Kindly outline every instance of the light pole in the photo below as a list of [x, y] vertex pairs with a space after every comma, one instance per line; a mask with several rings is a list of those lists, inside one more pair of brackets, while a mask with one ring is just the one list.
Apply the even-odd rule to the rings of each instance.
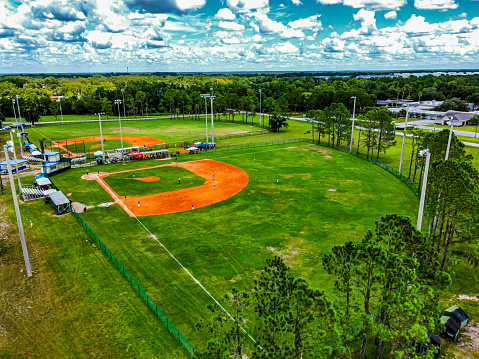
[[429, 168], [430, 160], [431, 155], [429, 149], [426, 149], [419, 152], [419, 155], [422, 156], [426, 155], [426, 160], [425, 169], [421, 193], [419, 211], [418, 215], [417, 224], [417, 230], [420, 231], [421, 229], [425, 198], [427, 183], [428, 172]]
[[63, 126], [63, 117], [62, 113], [61, 100], [60, 92], [58, 90], [57, 93], [59, 101], [60, 108], [61, 114], [62, 124]]
[[123, 98], [124, 115], [124, 117], [125, 121], [126, 119], [126, 113], [125, 102], [124, 91], [126, 90], [122, 89], [121, 90]]
[[[16, 153], [15, 151], [14, 144], [13, 133], [15, 133], [15, 130], [11, 130], [10, 133], [11, 140], [12, 144], [11, 153], [12, 151], [14, 156], [13, 156], [15, 164], [17, 178], [20, 194], [21, 192], [21, 185], [19, 173], [18, 169], [18, 165], [16, 157]], [[21, 141], [20, 143], [20, 148], [21, 146]], [[9, 160], [8, 158], [7, 160]]]
[[120, 109], [119, 105], [123, 102], [121, 100], [117, 99], [113, 102], [116, 104], [117, 104], [119, 117], [120, 130], [121, 142], [121, 147], [122, 157], [123, 155], [123, 146], [122, 135], [121, 120], [120, 113]]
[[451, 127], [450, 130], [448, 142], [445, 158], [446, 162], [448, 160], [450, 149], [451, 142], [453, 130], [453, 122], [451, 119], [448, 124], [450, 124]]
[[262, 89], [259, 89], [260, 99], [260, 128], [262, 125], [262, 96], [261, 98], [262, 93]]
[[400, 175], [402, 174], [402, 170], [404, 155], [405, 144], [407, 125], [409, 109], [409, 105], [408, 103], [407, 108], [406, 117], [403, 134], [402, 149], [400, 163], [399, 169], [399, 173]]
[[22, 221], [17, 198], [16, 193], [15, 186], [13, 178], [12, 171], [10, 163], [9, 152], [13, 150], [13, 142], [10, 147], [8, 144], [4, 145], [5, 156], [7, 160], [7, 167], [12, 193], [16, 215], [22, 247], [25, 264], [28, 278], [32, 276], [32, 271], [31, 269], [29, 256], [24, 234]]
[[16, 103], [15, 99], [12, 99], [13, 108], [15, 120], [15, 125], [17, 125], [17, 118], [15, 106], [15, 101]]
[[99, 119], [100, 129], [101, 142], [102, 150], [102, 155], [104, 155], [104, 147], [102, 134], [101, 119], [101, 115], [106, 113], [101, 112], [94, 115], [98, 115]]
[[352, 153], [353, 144], [354, 128], [355, 114], [356, 100], [356, 96], [353, 96], [350, 98], [354, 99], [353, 112], [352, 129], [350, 145], [350, 153]]
[[211, 128], [212, 136], [212, 143], [214, 143], [214, 130], [213, 115], [214, 111], [213, 110], [213, 99], [217, 96], [213, 96], [213, 88], [210, 88], [210, 90], [212, 94], [210, 95], [211, 105], [211, 124], [212, 130]]
[[20, 96], [16, 95], [16, 100], [18, 112], [19, 120], [21, 127], [22, 132], [24, 132], [23, 127], [21, 116], [21, 114], [19, 104], [19, 97]]
[[205, 99], [205, 110], [206, 128], [206, 141], [208, 144], [208, 125], [207, 108], [207, 98], [211, 97], [210, 96], [209, 94], [201, 94], [200, 96]]

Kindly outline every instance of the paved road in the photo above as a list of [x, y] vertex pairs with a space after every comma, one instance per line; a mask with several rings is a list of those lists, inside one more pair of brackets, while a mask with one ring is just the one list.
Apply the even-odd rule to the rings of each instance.
[[[434, 131], [434, 127], [424, 125], [434, 125], [434, 120], [420, 120], [416, 121], [408, 121], [408, 125], [412, 125], [423, 130]], [[457, 136], [472, 137], [477, 137], [477, 135], [475, 132], [463, 131], [455, 129], [458, 127], [453, 128], [453, 130]], [[404, 122], [400, 123], [395, 124], [398, 126], [404, 126]], [[440, 131], [443, 129], [439, 128], [436, 128], [435, 131]]]

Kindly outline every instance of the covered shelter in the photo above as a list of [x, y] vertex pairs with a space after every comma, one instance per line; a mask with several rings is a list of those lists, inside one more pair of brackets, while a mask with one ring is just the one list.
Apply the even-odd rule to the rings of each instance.
[[144, 157], [151, 158], [164, 158], [168, 157], [169, 153], [169, 151], [167, 150], [153, 150], [149, 151], [141, 152], [141, 153]]
[[[17, 159], [18, 169], [19, 172], [25, 170], [27, 167], [28, 160], [22, 159]], [[7, 174], [8, 172], [8, 165], [7, 161], [2, 161], [4, 162], [0, 162], [0, 173], [3, 174]], [[14, 158], [10, 158], [10, 164], [12, 169], [12, 173], [16, 173], [15, 162]]]
[[49, 193], [49, 196], [51, 200], [54, 205], [56, 210], [59, 214], [67, 212], [71, 210], [70, 203], [70, 202], [66, 196], [60, 191], [56, 191], [56, 192]]
[[190, 154], [193, 154], [198, 153], [199, 149], [198, 147], [193, 147], [195, 146], [186, 148], [186, 150], [190, 151]]
[[52, 184], [52, 183], [48, 178], [44, 177], [39, 177], [41, 178], [35, 179], [35, 183], [40, 190], [45, 190], [49, 189]]
[[135, 151], [128, 153], [128, 155], [130, 158], [133, 157], [140, 157], [143, 155], [138, 151]]

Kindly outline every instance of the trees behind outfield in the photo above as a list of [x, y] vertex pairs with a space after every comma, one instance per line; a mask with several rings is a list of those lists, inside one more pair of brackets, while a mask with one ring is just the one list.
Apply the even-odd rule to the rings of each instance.
[[[231, 320], [219, 306], [210, 306], [214, 316], [210, 321], [197, 323], [197, 328], [211, 334], [207, 349], [194, 355], [199, 358], [240, 358], [246, 351], [251, 358], [313, 358], [350, 357], [353, 352], [359, 353], [361, 358], [369, 357], [375, 349], [375, 356], [380, 359], [390, 352], [398, 356], [414, 357], [417, 342], [427, 341], [427, 331], [436, 332], [439, 317], [437, 289], [448, 284], [451, 277], [440, 270], [440, 261], [436, 252], [421, 233], [415, 229], [409, 219], [396, 215], [387, 215], [377, 222], [374, 231], [368, 231], [362, 240], [334, 247], [330, 254], [323, 255], [321, 262], [334, 281], [334, 291], [329, 295], [310, 287], [306, 281], [292, 276], [289, 269], [280, 256], [269, 259], [259, 278], [255, 279], [252, 293], [240, 293], [235, 290], [225, 297], [235, 321]], [[256, 344], [247, 338], [254, 329]]]
[[0, 76], [0, 112], [9, 117], [14, 117], [10, 99], [19, 94], [21, 107], [25, 98], [34, 97], [39, 101], [41, 115], [51, 114], [49, 105], [52, 97], [60, 90], [60, 95], [69, 97], [61, 99], [63, 114], [90, 114], [101, 111], [108, 112], [104, 107], [104, 97], [109, 103], [109, 107], [115, 114], [117, 110], [112, 107], [115, 99], [122, 99], [121, 89], [125, 89], [125, 103], [128, 115], [155, 113], [188, 114], [197, 116], [204, 112], [204, 100], [200, 98], [200, 93], [209, 93], [212, 87], [216, 96], [214, 110], [220, 113], [248, 111], [253, 112], [259, 109], [259, 88], [262, 92], [263, 110], [269, 113], [275, 108], [270, 102], [280, 100], [285, 103], [288, 112], [307, 112], [311, 109], [322, 110], [335, 104], [342, 103], [351, 113], [353, 109], [352, 95], [356, 97], [357, 113], [364, 113], [379, 100], [406, 98], [413, 100], [452, 100], [446, 102], [446, 106], [463, 106], [464, 102], [479, 104], [479, 76], [431, 76], [400, 78], [380, 77], [364, 79], [345, 77], [336, 77], [322, 78], [309, 74], [295, 73], [297, 74], [217, 75], [191, 74], [187, 75], [152, 75], [142, 74], [120, 75], [93, 75], [88, 77], [72, 76], [55, 77], [29, 76]]

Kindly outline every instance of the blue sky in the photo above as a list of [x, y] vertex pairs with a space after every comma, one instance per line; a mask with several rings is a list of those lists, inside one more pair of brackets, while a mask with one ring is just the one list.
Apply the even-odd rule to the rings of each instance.
[[130, 72], [271, 71], [390, 70], [427, 69], [479, 69], [479, 0], [196, 0], [0, 0], [0, 73], [70, 72], [125, 72], [127, 65]]

